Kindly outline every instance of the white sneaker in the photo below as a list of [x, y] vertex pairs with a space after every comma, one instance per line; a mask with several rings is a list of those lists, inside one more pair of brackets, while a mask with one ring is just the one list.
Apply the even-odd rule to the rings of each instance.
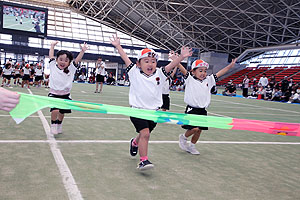
[[57, 124], [57, 130], [58, 134], [62, 134], [62, 124]]
[[195, 145], [190, 145], [192, 146], [188, 146], [187, 149], [188, 152], [194, 155], [199, 155], [200, 153], [195, 147]]
[[58, 133], [57, 127], [58, 129], [57, 124], [51, 124], [50, 129], [50, 134], [55, 135], [59, 134]]
[[187, 142], [187, 138], [182, 134], [180, 134], [179, 137], [179, 146], [182, 150], [187, 151], [188, 151], [187, 148], [188, 147]]

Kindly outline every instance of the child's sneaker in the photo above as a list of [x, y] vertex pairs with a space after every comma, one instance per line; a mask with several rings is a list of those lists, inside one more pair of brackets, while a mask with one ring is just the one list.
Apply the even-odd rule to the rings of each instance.
[[57, 124], [57, 132], [58, 134], [62, 134], [62, 124]]
[[146, 161], [141, 161], [138, 165], [137, 169], [141, 170], [142, 171], [150, 169], [151, 169], [155, 166], [148, 160], [144, 160]]
[[133, 137], [130, 142], [130, 155], [132, 156], [136, 156], [138, 152], [138, 146], [133, 146], [132, 143], [134, 139]]
[[188, 152], [194, 155], [199, 155], [200, 153], [195, 147], [195, 145], [190, 145], [192, 146], [188, 146], [187, 149]]
[[188, 147], [187, 142], [187, 138], [182, 134], [180, 134], [179, 137], [179, 146], [182, 150], [187, 151], [188, 151], [187, 148]]
[[51, 134], [53, 135], [57, 135], [58, 133], [57, 128], [57, 124], [51, 124], [50, 131]]

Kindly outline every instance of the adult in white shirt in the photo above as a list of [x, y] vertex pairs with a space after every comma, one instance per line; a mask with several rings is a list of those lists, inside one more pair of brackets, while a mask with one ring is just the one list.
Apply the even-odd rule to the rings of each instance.
[[262, 86], [263, 86], [264, 89], [268, 84], [268, 78], [267, 78], [265, 73], [263, 73], [263, 75], [260, 79], [258, 84]]

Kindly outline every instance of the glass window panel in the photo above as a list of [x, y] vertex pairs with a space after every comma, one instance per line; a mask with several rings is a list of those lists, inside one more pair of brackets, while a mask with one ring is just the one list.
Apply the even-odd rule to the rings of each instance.
[[68, 32], [72, 32], [72, 29], [68, 27], [64, 27], [64, 31]]
[[56, 30], [63, 31], [63, 27], [59, 26], [56, 26]]
[[64, 24], [62, 22], [56, 21], [56, 25], [58, 25], [62, 26]]
[[55, 20], [55, 17], [51, 15], [48, 15], [48, 20]]

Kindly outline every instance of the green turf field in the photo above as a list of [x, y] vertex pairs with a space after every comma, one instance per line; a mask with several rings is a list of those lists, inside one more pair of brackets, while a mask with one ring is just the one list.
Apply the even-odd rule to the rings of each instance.
[[[196, 146], [202, 155], [195, 156], [182, 151], [178, 145], [178, 135], [185, 132], [179, 125], [158, 124], [151, 135], [149, 147], [149, 158], [155, 166], [154, 170], [141, 172], [136, 169], [139, 158], [129, 156], [129, 140], [136, 135], [135, 130], [128, 117], [119, 115], [98, 114], [74, 111], [65, 117], [63, 125], [63, 134], [53, 138], [49, 137], [49, 129], [50, 113], [48, 108], [29, 117], [18, 126], [6, 112], [0, 111], [0, 199], [17, 199], [26, 200], [41, 199], [58, 200], [71, 199], [101, 199], [110, 200], [129, 199], [216, 200], [293, 200], [300, 199], [300, 159], [300, 137], [281, 136], [255, 132], [231, 130], [226, 130], [211, 128], [202, 134], [199, 142]], [[300, 123], [300, 105], [296, 105], [258, 100], [218, 96], [213, 95], [211, 105], [208, 109], [210, 115], [224, 116], [239, 118]], [[76, 100], [124, 106], [128, 106], [128, 87], [105, 86], [102, 94], [94, 93], [95, 85], [74, 83], [72, 91], [72, 98]], [[185, 107], [182, 92], [171, 92], [171, 111], [183, 113]], [[46, 96], [49, 91], [44, 88], [32, 88], [30, 90], [14, 87], [9, 90]], [[69, 170], [70, 174], [66, 174], [60, 169]], [[70, 175], [74, 179], [70, 182]]]
[[[37, 32], [36, 31], [34, 27], [36, 25], [32, 24], [32, 20], [29, 18], [23, 17], [22, 24], [20, 24], [20, 20], [21, 18], [19, 15], [18, 20], [17, 22], [15, 16], [5, 15], [4, 16], [3, 23], [3, 27], [6, 28], [18, 30], [23, 31]], [[44, 22], [42, 19], [40, 23], [40, 29], [43, 34], [44, 31]]]

